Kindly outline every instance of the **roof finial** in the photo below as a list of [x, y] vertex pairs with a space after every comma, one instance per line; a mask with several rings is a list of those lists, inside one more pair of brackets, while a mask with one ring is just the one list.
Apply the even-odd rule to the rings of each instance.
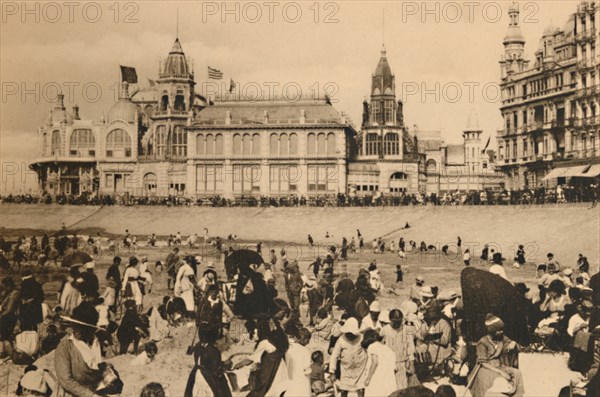
[[176, 37], [178, 40], [179, 23], [179, 9], [177, 6], [176, 19]]
[[384, 50], [385, 48], [385, 9], [382, 9], [382, 43]]

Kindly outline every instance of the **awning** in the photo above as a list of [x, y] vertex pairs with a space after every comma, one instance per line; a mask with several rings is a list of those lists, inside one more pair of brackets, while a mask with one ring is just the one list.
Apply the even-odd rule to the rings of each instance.
[[566, 168], [557, 168], [550, 171], [542, 180], [547, 181], [545, 180], [555, 179], [561, 177], [563, 177], [565, 172], [569, 169], [565, 167]]
[[593, 178], [599, 176], [600, 174], [600, 164], [595, 164], [591, 165], [587, 165], [583, 171], [576, 175], [578, 177], [589, 177]]
[[566, 172], [565, 172], [563, 176], [566, 177], [573, 177], [577, 176], [585, 170], [588, 166], [589, 165], [581, 165], [583, 166], [578, 166], [568, 167]]

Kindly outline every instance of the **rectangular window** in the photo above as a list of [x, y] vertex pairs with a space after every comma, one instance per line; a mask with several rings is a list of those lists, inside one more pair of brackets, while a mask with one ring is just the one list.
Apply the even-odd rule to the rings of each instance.
[[218, 194], [223, 192], [224, 187], [223, 166], [219, 164], [209, 164], [205, 165], [198, 165], [196, 168], [196, 192], [202, 194]]
[[114, 187], [113, 186], [114, 180], [114, 175], [112, 174], [105, 174], [105, 187], [110, 188]]
[[261, 169], [259, 165], [250, 164], [248, 165], [233, 165], [233, 192], [236, 194], [246, 194], [259, 193], [260, 191]]
[[308, 165], [308, 191], [312, 193], [332, 193], [337, 191], [338, 179], [337, 166], [334, 164], [320, 164], [316, 165]]

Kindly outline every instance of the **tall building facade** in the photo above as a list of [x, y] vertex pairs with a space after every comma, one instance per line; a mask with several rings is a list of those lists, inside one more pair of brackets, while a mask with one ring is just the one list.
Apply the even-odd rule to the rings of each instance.
[[600, 174], [599, 103], [600, 94], [599, 55], [596, 51], [599, 36], [596, 27], [600, 3], [596, 1], [582, 1], [561, 29], [551, 26], [546, 28], [541, 38], [533, 62], [525, 57], [525, 39], [521, 31], [518, 5], [510, 6], [508, 31], [503, 41], [504, 53], [500, 60], [501, 78], [503, 128], [497, 132], [498, 165], [504, 174], [507, 188], [517, 189], [529, 187], [550, 186], [565, 182], [588, 183]]
[[358, 132], [348, 117], [333, 107], [328, 98], [304, 98], [294, 101], [279, 99], [257, 100], [228, 95], [208, 100], [195, 91], [194, 73], [177, 38], [166, 59], [159, 67], [158, 78], [153, 84], [142, 88], [122, 81], [118, 100], [99, 121], [81, 119], [77, 106], [67, 112], [61, 95], [55, 107], [39, 129], [40, 157], [29, 166], [39, 174], [40, 190], [52, 195], [76, 195], [85, 194], [199, 198], [218, 196], [228, 198], [255, 196], [312, 196], [345, 193], [360, 195], [394, 195], [476, 190], [500, 187], [500, 180], [481, 149], [481, 131], [475, 116], [471, 115], [463, 135], [463, 145], [446, 145], [439, 131], [411, 131], [405, 126], [402, 102], [396, 99], [395, 78], [383, 49], [371, 82], [370, 100], [363, 103], [363, 121]]

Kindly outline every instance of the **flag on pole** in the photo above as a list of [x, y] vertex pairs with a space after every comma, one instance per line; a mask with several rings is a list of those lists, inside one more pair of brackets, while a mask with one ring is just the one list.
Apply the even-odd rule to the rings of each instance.
[[134, 84], [138, 82], [137, 74], [136, 69], [132, 67], [124, 66], [120, 65], [121, 73], [121, 82], [125, 81], [131, 84]]
[[230, 79], [230, 82], [229, 93], [232, 93], [235, 87], [235, 83], [233, 79]]
[[220, 70], [212, 68], [209, 65], [208, 68], [208, 75], [209, 79], [212, 79], [219, 80], [223, 78], [223, 72], [220, 71]]
[[489, 146], [491, 137], [490, 138], [489, 136], [486, 144], [484, 148], [481, 153], [484, 154], [485, 154], [485, 152], [488, 147]]

